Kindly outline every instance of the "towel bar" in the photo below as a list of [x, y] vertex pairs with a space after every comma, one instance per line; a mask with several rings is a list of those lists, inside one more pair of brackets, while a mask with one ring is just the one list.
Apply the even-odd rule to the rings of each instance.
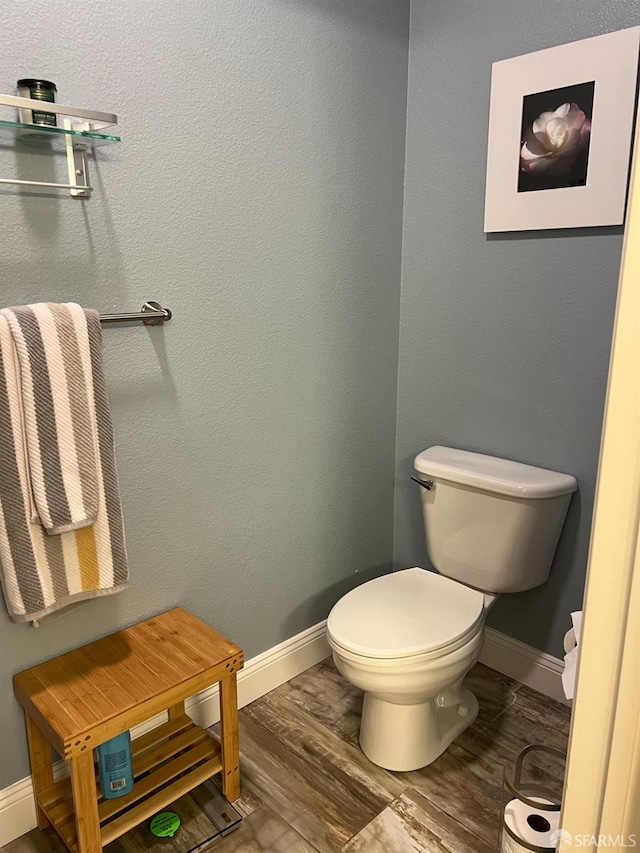
[[100, 322], [104, 324], [112, 323], [131, 322], [141, 321], [146, 325], [158, 325], [171, 319], [172, 315], [170, 310], [162, 307], [160, 304], [154, 301], [149, 301], [144, 303], [140, 312], [129, 312], [110, 314], [100, 314]]

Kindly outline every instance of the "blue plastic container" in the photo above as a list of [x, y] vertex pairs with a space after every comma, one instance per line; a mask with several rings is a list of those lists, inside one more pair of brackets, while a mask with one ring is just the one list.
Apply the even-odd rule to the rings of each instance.
[[130, 732], [126, 731], [97, 747], [99, 778], [102, 795], [107, 799], [123, 796], [131, 791], [134, 783], [132, 763], [131, 743]]

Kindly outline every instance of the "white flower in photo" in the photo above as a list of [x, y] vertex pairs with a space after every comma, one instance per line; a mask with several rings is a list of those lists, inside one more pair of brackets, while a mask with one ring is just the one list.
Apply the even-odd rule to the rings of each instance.
[[521, 168], [524, 172], [557, 176], [570, 171], [580, 154], [588, 144], [591, 128], [591, 122], [576, 103], [564, 103], [553, 112], [543, 112], [526, 131], [520, 155]]

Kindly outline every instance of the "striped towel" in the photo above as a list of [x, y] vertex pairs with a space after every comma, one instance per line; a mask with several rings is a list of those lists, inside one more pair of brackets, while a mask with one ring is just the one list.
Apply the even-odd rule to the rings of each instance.
[[89, 396], [88, 384], [91, 370], [87, 322], [83, 309], [77, 304], [39, 304], [8, 309], [1, 313], [8, 322], [18, 356], [19, 380], [25, 424], [26, 453], [34, 505], [31, 512], [32, 520], [39, 520], [49, 533], [61, 533], [95, 523], [98, 509], [96, 442], [97, 431], [95, 406]]
[[0, 577], [8, 610], [14, 621], [36, 621], [58, 609], [81, 600], [121, 591], [128, 583], [128, 568], [116, 471], [112, 427], [102, 368], [101, 329], [98, 313], [71, 303], [61, 305], [41, 303], [0, 310]]

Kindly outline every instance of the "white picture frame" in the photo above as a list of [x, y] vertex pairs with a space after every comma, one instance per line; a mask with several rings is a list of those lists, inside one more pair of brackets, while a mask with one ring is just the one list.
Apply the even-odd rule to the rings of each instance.
[[[640, 44], [640, 27], [635, 27], [493, 63], [492, 72], [485, 202], [484, 232], [495, 232], [621, 225], [624, 221]], [[592, 98], [591, 117], [585, 117], [589, 107], [575, 106], [582, 116], [583, 126], [580, 159], [573, 185], [549, 186], [552, 178], [541, 178], [542, 172], [558, 171], [559, 157], [552, 148], [543, 154], [543, 145], [555, 145], [555, 137], [545, 129], [560, 126], [559, 135], [564, 132], [560, 121], [549, 119], [549, 111], [540, 115], [535, 136], [542, 144], [531, 137], [533, 123], [526, 129], [528, 107], [550, 101], [543, 109], [554, 110], [552, 95], [559, 89], [567, 89], [555, 100], [568, 100], [571, 92], [584, 93], [585, 102]], [[532, 139], [534, 154], [522, 150], [525, 139]], [[538, 188], [524, 182], [535, 180], [548, 183]], [[556, 183], [570, 179], [557, 176]], [[556, 158], [555, 166], [548, 166]]]

